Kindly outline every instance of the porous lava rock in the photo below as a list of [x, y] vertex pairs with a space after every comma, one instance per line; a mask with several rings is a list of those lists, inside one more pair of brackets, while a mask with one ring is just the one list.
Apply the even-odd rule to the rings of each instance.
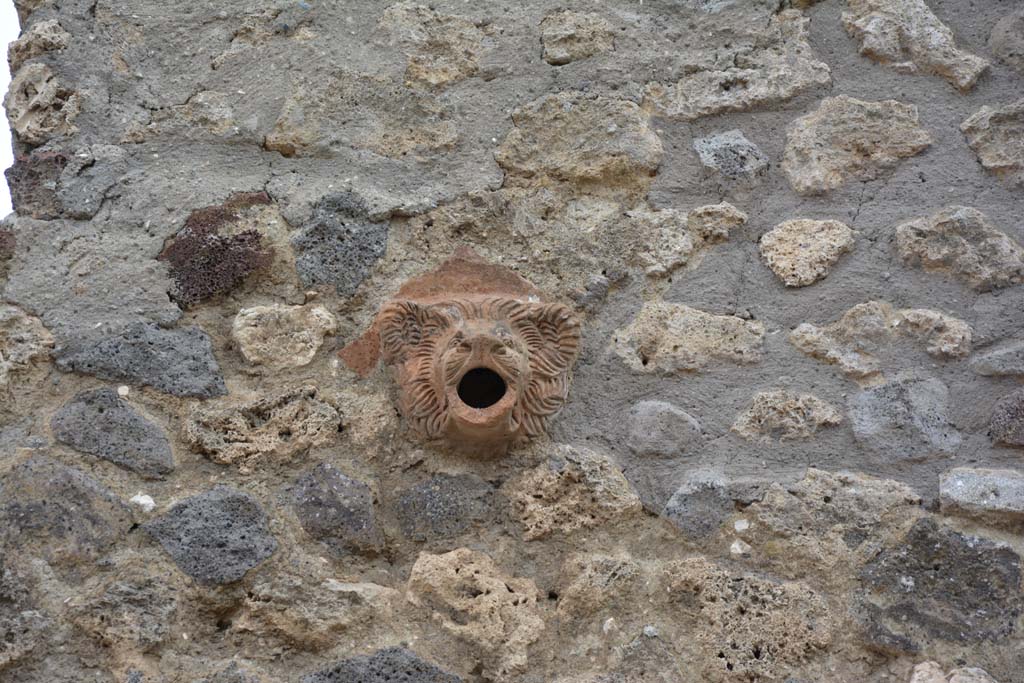
[[881, 647], [909, 650], [934, 642], [1003, 641], [1014, 632], [1024, 604], [1020, 595], [1021, 561], [1017, 553], [1005, 545], [985, 538], [965, 535], [927, 518], [917, 522], [899, 543], [885, 549], [865, 565], [860, 573], [864, 614], [869, 637]]
[[380, 552], [384, 544], [384, 536], [377, 522], [374, 507], [374, 496], [366, 484], [347, 476], [331, 465], [323, 463], [301, 476], [290, 489], [292, 507], [303, 529], [313, 538], [321, 542], [335, 555], [345, 557], [353, 553], [373, 556]]
[[277, 550], [278, 542], [269, 530], [267, 514], [251, 494], [223, 485], [219, 485], [211, 489], [188, 497], [174, 504], [169, 510], [142, 526], [146, 533], [159, 543], [180, 570], [203, 585], [229, 584], [239, 580], [249, 571], [271, 556]]
[[240, 212], [251, 206], [271, 203], [265, 192], [233, 194], [224, 204], [202, 208], [192, 212], [181, 229], [163, 250], [158, 258], [167, 262], [174, 285], [170, 296], [184, 308], [189, 308], [210, 298], [230, 292], [252, 274], [270, 264], [272, 254], [263, 243], [263, 236], [256, 230], [248, 229], [235, 232], [231, 227], [238, 222]]
[[352, 296], [371, 272], [374, 266], [384, 253], [388, 236], [388, 223], [369, 220], [365, 205], [358, 197], [348, 194], [326, 196], [318, 202], [309, 221], [291, 240], [296, 252], [296, 268], [304, 285], [308, 287], [331, 286], [342, 296]]
[[95, 339], [83, 338], [59, 347], [55, 351], [57, 367], [61, 370], [94, 376], [105, 380], [126, 382], [135, 385], [148, 386], [171, 395], [201, 398], [209, 398], [226, 394], [227, 390], [219, 365], [212, 351], [210, 339], [202, 329], [195, 326], [167, 329], [155, 324], [138, 322], [104, 334]]
[[51, 427], [57, 440], [85, 453], [89, 453], [147, 477], [160, 478], [174, 470], [174, 463], [170, 445], [163, 429], [137, 411], [130, 403], [119, 396], [116, 390], [109, 388], [100, 388], [80, 393], [55, 413], [51, 421]]
[[301, 683], [347, 683], [357, 681], [361, 683], [391, 683], [400, 681], [404, 683], [460, 683], [463, 679], [421, 658], [407, 648], [395, 646], [379, 650], [369, 655], [362, 655], [343, 660], [333, 665], [306, 675], [301, 679]]

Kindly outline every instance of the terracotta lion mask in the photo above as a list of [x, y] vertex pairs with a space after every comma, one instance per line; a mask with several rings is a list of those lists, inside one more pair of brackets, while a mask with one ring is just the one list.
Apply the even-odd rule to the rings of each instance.
[[567, 397], [571, 371], [579, 351], [580, 327], [571, 310], [562, 304], [544, 303], [499, 296], [469, 296], [422, 304], [408, 300], [392, 301], [383, 308], [378, 319], [383, 361], [394, 368], [399, 394], [399, 409], [411, 428], [430, 441], [468, 448], [493, 447], [531, 439], [545, 432], [546, 420], [561, 409]]

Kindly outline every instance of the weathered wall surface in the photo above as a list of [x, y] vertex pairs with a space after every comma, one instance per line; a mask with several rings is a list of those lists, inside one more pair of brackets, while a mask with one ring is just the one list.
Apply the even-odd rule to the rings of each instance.
[[[668, 681], [1023, 681], [1024, 472], [1024, 10], [1013, 0], [645, 0], [641, 2], [266, 2], [170, 3], [153, 0], [18, 0], [24, 33], [8, 52], [14, 78], [6, 103], [18, 160], [8, 175], [16, 212], [0, 225], [0, 680], [26, 682]], [[343, 353], [405, 281], [434, 268], [462, 246], [515, 270], [582, 317], [584, 343], [567, 404], [544, 438], [499, 458], [470, 458], [419, 443], [396, 414], [391, 377]]]

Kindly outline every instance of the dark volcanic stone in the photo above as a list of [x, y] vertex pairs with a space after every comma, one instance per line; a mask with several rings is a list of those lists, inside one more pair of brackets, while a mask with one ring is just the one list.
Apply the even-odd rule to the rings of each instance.
[[92, 454], [148, 477], [160, 477], [174, 470], [172, 452], [166, 436], [161, 428], [141, 415], [126, 401], [120, 398], [115, 390], [107, 387], [79, 393], [52, 417], [51, 426], [56, 439], [82, 452]]
[[989, 427], [989, 435], [993, 442], [1011, 446], [1024, 446], [1024, 388], [1006, 396], [997, 403], [992, 414]]
[[721, 526], [737, 509], [736, 502], [748, 504], [761, 498], [766, 485], [762, 483], [752, 482], [728, 482], [707, 477], [698, 476], [685, 481], [670, 498], [662, 511], [662, 515], [688, 536], [703, 538], [715, 533]]
[[206, 678], [194, 680], [194, 683], [260, 683], [260, 679], [241, 668], [236, 662], [233, 662], [224, 669]]
[[27, 155], [19, 155], [13, 164], [5, 173], [10, 189], [13, 208], [20, 215], [40, 219], [55, 219], [62, 215], [62, 207], [57, 195], [58, 183], [62, 172], [68, 162], [68, 157], [60, 152], [36, 150]]
[[161, 516], [144, 526], [145, 531], [158, 541], [182, 571], [203, 584], [227, 584], [241, 579], [245, 573], [272, 555], [277, 547], [277, 542], [270, 532], [266, 514], [253, 497], [246, 493], [224, 486], [218, 486], [210, 490], [182, 500]]
[[301, 679], [301, 683], [461, 683], [461, 678], [425, 661], [409, 650], [399, 647], [392, 647], [380, 650], [371, 655], [355, 657], [341, 661], [330, 667], [308, 674]]
[[57, 365], [61, 370], [93, 375], [102, 379], [149, 386], [173, 395], [206, 398], [227, 394], [227, 390], [208, 337], [202, 329], [195, 327], [165, 329], [151, 323], [133, 323], [120, 331], [94, 341], [69, 345], [56, 351]]
[[37, 604], [29, 583], [15, 570], [0, 564], [0, 645], [0, 671], [4, 670], [7, 666], [32, 653], [44, 640], [52, 624], [51, 619]]
[[473, 475], [437, 475], [400, 493], [395, 506], [395, 512], [404, 535], [413, 540], [422, 541], [432, 538], [451, 538], [464, 532], [472, 525], [485, 520], [491, 508], [493, 489], [487, 482]]
[[132, 518], [128, 507], [111, 492], [94, 479], [79, 471], [42, 456], [35, 455], [15, 466], [0, 482], [0, 538], [4, 547], [22, 552], [37, 544], [47, 559], [61, 563], [78, 563], [96, 560], [132, 527]]
[[644, 456], [665, 457], [679, 456], [692, 451], [701, 445], [703, 440], [700, 425], [695, 418], [671, 403], [654, 400], [646, 400], [635, 403], [630, 413], [630, 431], [627, 443], [633, 453]]
[[294, 510], [304, 530], [312, 537], [322, 542], [337, 555], [342, 556], [352, 553], [372, 555], [380, 551], [384, 543], [384, 538], [376, 522], [373, 506], [373, 496], [369, 488], [363, 483], [348, 477], [329, 464], [323, 463], [299, 478], [291, 492]]
[[388, 224], [384, 222], [371, 222], [367, 216], [366, 206], [356, 197], [347, 193], [324, 197], [316, 204], [310, 221], [292, 241], [297, 253], [296, 268], [304, 286], [332, 285], [341, 296], [351, 296], [371, 271], [372, 267], [384, 253], [388, 235]]
[[698, 154], [702, 164], [709, 169], [713, 170], [729, 180], [750, 179], [765, 173], [769, 166], [769, 161], [756, 145], [748, 140], [740, 130], [732, 130], [694, 140], [694, 147]]
[[917, 649], [933, 638], [949, 641], [1000, 640], [1012, 634], [1024, 603], [1020, 589], [1021, 558], [1009, 548], [986, 539], [968, 536], [938, 525], [932, 519], [922, 519], [915, 524], [900, 543], [883, 551], [864, 566], [860, 576], [866, 591], [863, 596], [869, 637], [875, 644], [887, 649]]
[[223, 204], [196, 210], [190, 215], [181, 229], [158, 258], [168, 263], [170, 274], [175, 283], [170, 296], [183, 308], [188, 308], [213, 297], [228, 292], [243, 282], [250, 274], [269, 265], [272, 259], [272, 252], [262, 244], [262, 236], [256, 229], [230, 233], [230, 226], [240, 219], [240, 212], [251, 206], [271, 203], [265, 192], [235, 194]]
[[948, 419], [949, 389], [940, 379], [909, 374], [852, 395], [848, 402], [850, 420], [854, 435], [858, 442], [878, 452], [884, 453], [894, 459], [908, 459], [955, 451], [962, 439], [961, 435]]

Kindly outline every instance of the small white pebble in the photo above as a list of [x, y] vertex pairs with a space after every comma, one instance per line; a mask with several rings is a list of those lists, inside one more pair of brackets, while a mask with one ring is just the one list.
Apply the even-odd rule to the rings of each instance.
[[607, 634], [615, 628], [615, 620], [612, 616], [603, 623], [602, 629], [605, 634]]
[[122, 385], [117, 388], [117, 392], [120, 397], [124, 398], [128, 396], [130, 392], [130, 388], [126, 385]]
[[153, 510], [155, 506], [155, 500], [150, 496], [140, 492], [131, 498], [130, 502], [142, 508], [144, 512], [149, 512]]
[[748, 520], [744, 519], [739, 519], [734, 522], [734, 527], [735, 531], [741, 533], [749, 529], [750, 524]]
[[751, 547], [750, 545], [741, 540], [737, 539], [732, 544], [730, 547], [730, 552], [735, 555], [749, 554]]

